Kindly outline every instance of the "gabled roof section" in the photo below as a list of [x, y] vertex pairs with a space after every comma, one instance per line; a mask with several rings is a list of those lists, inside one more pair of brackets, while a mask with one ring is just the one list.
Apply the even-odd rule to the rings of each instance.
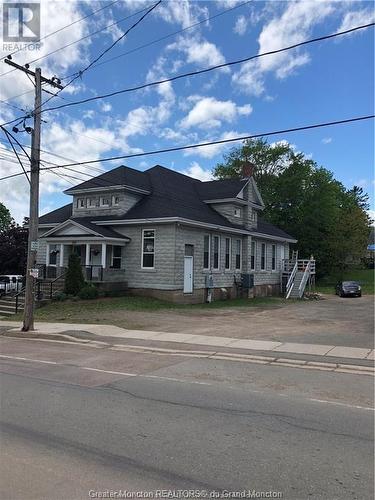
[[145, 192], [150, 192], [150, 185], [148, 175], [144, 172], [124, 166], [120, 166], [95, 177], [64, 191], [67, 194], [74, 194], [74, 192], [78, 192], [83, 190], [114, 187], [114, 186], [131, 188]]
[[201, 182], [197, 188], [200, 196], [201, 200], [222, 199], [235, 198], [243, 189], [247, 185], [248, 179], [241, 180], [239, 179], [225, 179], [223, 180], [217, 180], [213, 181]]
[[72, 203], [71, 203], [50, 212], [44, 215], [39, 218], [39, 224], [47, 225], [51, 224], [52, 225], [58, 224], [63, 222], [70, 218], [72, 214]]
[[[115, 231], [110, 228], [96, 225], [86, 218], [73, 218], [67, 220], [56, 226], [42, 235], [41, 238], [47, 238], [65, 236], [70, 237], [77, 236], [88, 236], [90, 233], [92, 236], [110, 239], [120, 239], [130, 241], [130, 238]], [[70, 229], [65, 235], [60, 233], [65, 229]]]

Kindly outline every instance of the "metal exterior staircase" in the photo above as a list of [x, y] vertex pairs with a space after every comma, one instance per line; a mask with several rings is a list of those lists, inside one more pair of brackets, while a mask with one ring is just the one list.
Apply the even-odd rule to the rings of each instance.
[[288, 278], [285, 291], [286, 295], [285, 294], [286, 299], [292, 298], [296, 299], [300, 299], [303, 297], [307, 284], [312, 282], [312, 277], [315, 277], [315, 262], [312, 258], [308, 260], [298, 259], [284, 261], [284, 273]]

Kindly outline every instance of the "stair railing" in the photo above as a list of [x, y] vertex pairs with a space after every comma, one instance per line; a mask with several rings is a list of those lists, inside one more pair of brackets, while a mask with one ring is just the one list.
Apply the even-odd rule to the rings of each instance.
[[296, 261], [294, 265], [293, 269], [290, 275], [286, 285], [286, 299], [288, 299], [291, 293], [294, 286], [294, 282], [298, 267], [298, 261]]
[[308, 279], [310, 275], [311, 261], [309, 261], [306, 266], [299, 286], [299, 298], [302, 298], [306, 285]]
[[55, 283], [56, 282], [65, 276], [65, 275], [67, 271], [66, 269], [65, 271], [52, 281], [50, 283], [50, 300], [52, 300], [53, 296], [53, 287]]
[[19, 306], [19, 299], [20, 295], [24, 294], [25, 290], [25, 287], [22, 287], [20, 291], [14, 296], [15, 300], [15, 313], [17, 314]]

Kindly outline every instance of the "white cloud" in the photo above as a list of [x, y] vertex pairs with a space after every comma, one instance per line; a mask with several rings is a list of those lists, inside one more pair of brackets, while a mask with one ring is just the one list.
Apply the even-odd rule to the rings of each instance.
[[[357, 26], [368, 24], [375, 21], [375, 13], [372, 7], [369, 9], [364, 9], [356, 11], [351, 11], [346, 13], [343, 18], [341, 25], [337, 31], [344, 31], [348, 30]], [[357, 34], [364, 33], [366, 30], [360, 30], [347, 35], [345, 36], [349, 36], [353, 34]]]
[[[232, 143], [225, 143], [223, 144], [219, 144], [206, 146], [194, 149], [195, 150], [186, 150], [184, 153], [185, 156], [189, 156], [194, 155], [210, 159], [222, 153], [224, 150], [233, 145]], [[205, 139], [200, 140], [197, 142], [209, 142], [212, 140], [225, 140], [234, 138], [243, 135], [248, 135], [245, 133], [240, 133], [236, 131], [227, 131], [229, 132], [224, 132], [221, 136], [213, 138], [208, 137]]]
[[246, 33], [247, 25], [247, 20], [244, 15], [240, 15], [237, 19], [234, 27], [233, 30], [235, 33], [241, 36], [245, 34]]
[[329, 144], [331, 143], [333, 139], [330, 137], [325, 137], [327, 138], [323, 138], [322, 141], [323, 144]]
[[252, 112], [252, 108], [250, 104], [238, 106], [232, 101], [219, 101], [212, 97], [205, 97], [198, 101], [190, 111], [186, 117], [181, 122], [181, 126], [184, 128], [199, 127], [203, 129], [207, 129], [219, 127], [224, 122], [233, 122], [239, 115], [248, 115]]
[[196, 179], [203, 181], [208, 181], [212, 180], [212, 172], [201, 167], [198, 162], [194, 161], [193, 161], [188, 168], [182, 171], [181, 172], [181, 173]]
[[[220, 65], [220, 64], [225, 63], [225, 58], [217, 46], [213, 43], [209, 42], [201, 37], [185, 37], [181, 37], [175, 42], [166, 47], [168, 51], [176, 51], [184, 53], [186, 57], [186, 63], [195, 64], [199, 67], [204, 67]], [[228, 72], [229, 68], [223, 68], [223, 71]]]
[[374, 226], [375, 226], [375, 210], [367, 210], [367, 213], [371, 220], [371, 225]]
[[112, 110], [112, 106], [111, 104], [106, 102], [102, 102], [100, 105], [100, 108], [102, 112], [108, 112]]
[[[327, 1], [323, 2], [308, 0], [288, 3], [282, 14], [274, 13], [272, 19], [264, 25], [258, 39], [259, 47], [259, 53], [267, 52], [301, 42], [310, 36], [314, 27], [323, 22], [334, 10], [334, 2]], [[240, 70], [233, 74], [233, 82], [245, 92], [258, 96], [265, 91], [264, 80], [266, 72], [273, 72], [278, 79], [283, 79], [291, 75], [300, 67], [307, 64], [310, 60], [309, 54], [301, 50], [296, 49], [267, 56], [243, 64]]]

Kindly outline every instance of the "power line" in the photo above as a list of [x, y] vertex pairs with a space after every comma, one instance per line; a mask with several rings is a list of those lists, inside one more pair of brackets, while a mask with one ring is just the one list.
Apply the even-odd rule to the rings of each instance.
[[[30, 185], [30, 179], [22, 162], [19, 155], [18, 154], [11, 139], [11, 137], [12, 137], [10, 133], [4, 129], [3, 130], [3, 131], [6, 136], [11, 147], [23, 171], [23, 172], [27, 179]], [[29, 156], [30, 161], [31, 163], [31, 160]]]
[[[249, 4], [254, 0], [249, 0], [243, 3], [238, 4], [228, 9], [222, 11], [212, 16], [206, 18], [182, 29], [168, 34], [164, 36], [141, 45], [111, 58], [98, 63], [93, 65], [91, 69], [95, 68], [113, 61], [125, 56], [133, 53], [150, 46], [154, 44], [177, 35], [205, 23], [213, 20], [221, 16], [244, 6]], [[2, 102], [10, 101], [16, 99], [34, 91], [33, 90], [29, 90], [23, 93], [9, 98]], [[75, 76], [77, 72], [71, 74], [61, 78], [61, 80], [65, 80]], [[62, 96], [58, 95], [56, 96], [62, 99], [66, 99]], [[144, 9], [132, 15], [135, 15], [141, 12], [146, 9]], [[56, 50], [60, 50], [68, 46], [64, 46]], [[83, 39], [80, 39], [72, 43], [75, 43]], [[98, 32], [93, 32], [91, 36], [95, 34]], [[118, 23], [125, 19], [120, 20], [116, 22]]]
[[[92, 69], [108, 63], [138, 51], [142, 49], [150, 46], [154, 44], [175, 36], [186, 31], [217, 18], [232, 11], [251, 3], [254, 0], [250, 0], [236, 5], [228, 9], [222, 11], [212, 16], [210, 16], [204, 19], [184, 28], [148, 42], [111, 58], [103, 61], [92, 66]], [[74, 75], [75, 73], [62, 78], [61, 80], [67, 79]]]
[[[82, 37], [56, 49], [39, 57], [28, 62], [27, 64], [32, 64], [48, 57], [64, 49], [76, 44], [101, 32], [107, 29], [133, 17], [147, 10], [145, 7], [144, 9], [122, 18], [103, 27]], [[0, 75], [0, 76], [4, 76], [14, 71], [13, 69], [11, 70]]]
[[[49, 33], [43, 37], [39, 39], [39, 42], [48, 38], [53, 35], [58, 33], [84, 20], [101, 11], [110, 7], [119, 1], [120, 0], [115, 0], [109, 4], [102, 7], [81, 18], [78, 19], [58, 29], [53, 32]], [[27, 48], [34, 45], [33, 42], [25, 47], [19, 48], [9, 54], [11, 56], [19, 52], [24, 50], [24, 48]], [[6, 56], [0, 57], [0, 61], [5, 59], [8, 55]]]
[[[51, 169], [58, 168], [64, 168], [92, 163], [96, 163], [147, 156], [151, 155], [197, 148], [202, 147], [222, 144], [243, 141], [248, 139], [252, 139], [289, 133], [320, 128], [353, 122], [357, 122], [366, 120], [373, 119], [375, 115], [366, 115], [352, 118], [303, 126], [286, 129], [243, 136], [233, 138], [188, 145], [145, 152], [118, 156], [82, 162], [59, 165], [55, 167], [50, 167]], [[0, 180], [4, 180], [22, 175], [23, 174], [14, 174], [0, 178]]]
[[[84, 73], [94, 64], [98, 61], [125, 37], [147, 17], [161, 2], [163, 0], [159, 0], [157, 3], [152, 6], [131, 26], [119, 37], [108, 47], [103, 51], [92, 61], [82, 70], [79, 71], [64, 87], [64, 88], [56, 92], [55, 96], [59, 94], [62, 90], [71, 85], [76, 79], [81, 78]], [[42, 107], [54, 97], [52, 96], [43, 103], [42, 102]]]
[[[343, 31], [311, 39], [286, 47], [258, 54], [241, 59], [199, 70], [178, 75], [161, 80], [147, 83], [134, 87], [127, 88], [117, 91], [77, 101], [72, 101], [66, 104], [49, 108], [42, 109], [41, 112], [52, 111], [97, 100], [115, 96], [121, 94], [135, 91], [173, 81], [183, 78], [197, 75], [209, 72], [225, 67], [236, 65], [265, 56], [279, 53], [312, 43], [325, 40], [330, 39], [363, 29], [371, 27], [375, 25], [375, 23], [371, 23], [359, 26]], [[9, 122], [1, 124], [3, 126], [14, 122], [18, 120], [31, 117], [27, 115], [24, 117], [19, 117]]]
[[264, 56], [277, 54], [289, 50], [309, 44], [330, 39], [373, 26], [375, 23], [371, 23], [359, 26], [344, 31], [331, 34], [311, 39], [282, 48], [254, 55], [248, 57], [233, 61], [190, 72], [181, 74], [161, 80], [156, 81], [143, 84], [133, 87], [123, 89], [109, 93], [80, 100], [71, 102], [57, 106], [43, 109], [43, 112], [56, 110], [101, 99], [115, 96], [121, 94], [135, 91], [169, 82], [172, 82], [184, 78], [194, 76], [227, 67], [244, 63]]

